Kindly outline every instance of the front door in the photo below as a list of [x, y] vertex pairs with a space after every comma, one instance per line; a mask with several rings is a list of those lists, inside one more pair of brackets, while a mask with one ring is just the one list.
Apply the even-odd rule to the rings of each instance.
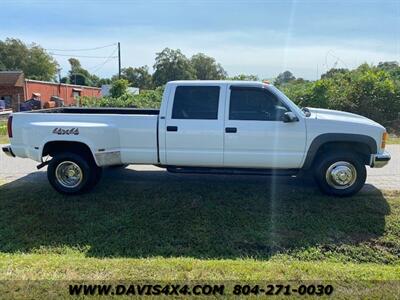
[[225, 92], [222, 86], [217, 84], [213, 85], [199, 85], [193, 86], [187, 85], [177, 86], [173, 92], [168, 104], [166, 123], [166, 161], [168, 165], [185, 166], [200, 166], [217, 167], [223, 165], [223, 120], [224, 106]]
[[232, 86], [228, 91], [228, 100], [226, 106], [226, 110], [224, 134], [224, 167], [231, 167], [262, 168], [300, 168], [303, 157], [306, 140], [306, 134], [305, 123], [302, 117], [299, 121], [287, 123], [283, 122], [283, 114], [289, 110], [288, 106], [275, 95], [265, 88], [241, 87], [236, 87]]

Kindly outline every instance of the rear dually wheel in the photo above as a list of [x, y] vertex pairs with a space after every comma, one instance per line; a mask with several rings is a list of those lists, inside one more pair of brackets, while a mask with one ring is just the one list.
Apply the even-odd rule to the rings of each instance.
[[64, 152], [64, 153], [55, 154], [48, 166], [47, 174], [49, 182], [55, 190], [61, 193], [70, 195], [74, 194], [78, 194], [91, 189], [95, 186], [100, 179], [101, 175], [101, 169], [91, 159], [75, 153]]

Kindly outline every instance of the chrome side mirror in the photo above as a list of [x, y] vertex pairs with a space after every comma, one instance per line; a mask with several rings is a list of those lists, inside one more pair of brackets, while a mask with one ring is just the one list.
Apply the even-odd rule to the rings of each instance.
[[299, 121], [299, 120], [296, 115], [292, 112], [286, 112], [285, 114], [284, 112], [283, 118], [283, 122], [287, 123], [291, 122], [295, 122]]

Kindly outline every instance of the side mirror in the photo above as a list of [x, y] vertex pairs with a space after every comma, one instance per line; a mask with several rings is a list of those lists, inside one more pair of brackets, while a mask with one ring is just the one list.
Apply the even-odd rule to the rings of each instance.
[[299, 120], [296, 115], [292, 112], [286, 112], [285, 114], [284, 112], [283, 118], [283, 122], [287, 123], [291, 122], [295, 122], [299, 121]]

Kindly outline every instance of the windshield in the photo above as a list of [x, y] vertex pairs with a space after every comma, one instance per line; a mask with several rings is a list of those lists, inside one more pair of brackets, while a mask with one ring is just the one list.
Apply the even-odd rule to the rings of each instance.
[[295, 110], [297, 113], [303, 116], [308, 117], [310, 116], [310, 112], [305, 108], [300, 108], [282, 92], [279, 89], [272, 85], [268, 85], [268, 89], [272, 91], [274, 93], [280, 98], [282, 99], [282, 98], [290, 105], [291, 109]]

